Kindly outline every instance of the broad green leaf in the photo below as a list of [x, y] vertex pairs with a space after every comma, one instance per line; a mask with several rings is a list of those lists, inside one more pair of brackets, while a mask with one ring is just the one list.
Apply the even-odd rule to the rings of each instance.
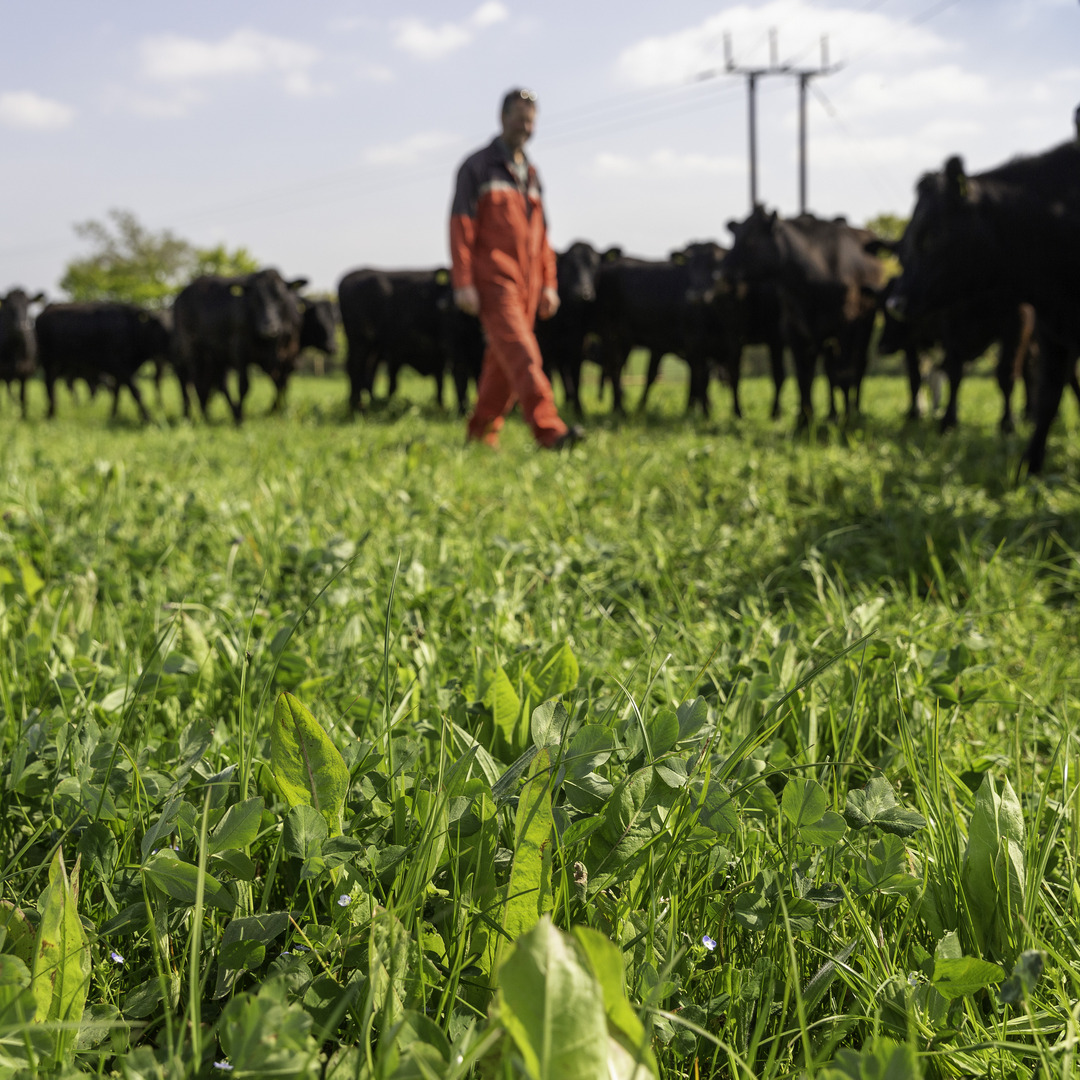
[[60, 1021], [77, 1025], [82, 1015], [88, 994], [91, 968], [90, 949], [77, 910], [76, 898], [64, 866], [62, 852], [58, 849], [49, 868], [49, 882], [38, 903], [41, 917], [34, 946], [31, 986], [36, 1003], [36, 1016], [39, 1021]]
[[218, 1035], [231, 1069], [228, 1075], [235, 1077], [288, 1077], [293, 1080], [319, 1075], [318, 1047], [311, 1035], [312, 1017], [299, 1005], [288, 1001], [286, 984], [281, 980], [269, 980], [258, 988], [257, 993], [238, 995], [227, 1004], [217, 1025]]
[[900, 1044], [887, 1038], [879, 1037], [859, 1051], [848, 1049], [839, 1051], [834, 1063], [817, 1074], [817, 1080], [921, 1080], [923, 1074], [915, 1048], [907, 1043]]
[[522, 708], [520, 700], [504, 669], [500, 666], [494, 673], [483, 698], [483, 702], [491, 711], [496, 737], [494, 750], [501, 745], [512, 753], [521, 753], [524, 748], [519, 737], [518, 731]]
[[7, 900], [0, 900], [0, 954], [11, 954], [17, 957], [28, 966], [33, 962], [35, 931], [22, 910]]
[[569, 720], [569, 716], [565, 707], [561, 702], [551, 700], [540, 703], [532, 712], [530, 730], [533, 743], [537, 748], [560, 744]]
[[546, 917], [517, 941], [501, 968], [497, 1012], [523, 1059], [527, 1074], [534, 1080], [601, 1080], [607, 1076], [607, 1024], [602, 990], [587, 968], [579, 960], [571, 944]]
[[726, 785], [716, 779], [710, 779], [699, 819], [701, 823], [715, 832], [725, 834], [734, 832], [738, 825], [737, 807]]
[[897, 895], [917, 887], [920, 882], [907, 872], [908, 862], [907, 851], [902, 840], [898, 836], [886, 834], [875, 843], [857, 871], [857, 880], [862, 892], [877, 891], [887, 895]]
[[230, 806], [210, 834], [208, 841], [208, 853], [213, 854], [229, 848], [244, 848], [253, 843], [259, 831], [264, 803], [261, 797], [256, 796], [241, 803]]
[[305, 860], [316, 856], [322, 853], [322, 846], [328, 835], [328, 828], [325, 818], [313, 807], [301, 804], [292, 807], [286, 815], [283, 828], [282, 844], [286, 853], [295, 858]]
[[1025, 872], [1023, 853], [1024, 831], [1021, 807], [1012, 787], [1006, 780], [999, 796], [992, 777], [988, 772], [976, 793], [975, 808], [970, 822], [961, 878], [978, 943], [985, 953], [1001, 958], [1014, 956], [1015, 923], [1023, 907]]
[[601, 883], [625, 870], [633, 857], [653, 835], [645, 805], [653, 780], [653, 771], [651, 766], [635, 771], [616, 787], [603, 810], [603, 823], [592, 836], [587, 862], [590, 878], [590, 886], [603, 887]]
[[220, 940], [215, 998], [222, 997], [234, 984], [239, 975], [241, 969], [258, 966], [250, 961], [255, 955], [254, 951], [246, 956], [235, 950], [235, 946], [242, 944], [261, 947], [264, 956], [265, 946], [285, 932], [289, 925], [289, 916], [287, 912], [277, 912], [260, 915], [232, 919], [226, 927]]
[[391, 1025], [406, 1010], [422, 1005], [422, 987], [418, 944], [392, 912], [382, 911], [372, 920], [370, 933], [368, 973], [372, 986], [374, 1007]]
[[526, 673], [526, 683], [534, 700], [543, 701], [565, 697], [577, 686], [579, 675], [579, 664], [567, 643], [551, 648], [537, 667], [530, 668]]
[[690, 702], [685, 702], [679, 705], [676, 711], [679, 725], [679, 742], [692, 737], [704, 726], [708, 719], [708, 707], [704, 697], [699, 697]]
[[962, 957], [958, 959], [936, 958], [934, 965], [934, 972], [932, 982], [935, 988], [944, 998], [951, 999], [968, 995], [984, 987], [997, 984], [1005, 978], [1004, 970], [998, 965], [975, 957]]
[[569, 777], [576, 780], [584, 777], [609, 760], [615, 746], [614, 734], [607, 728], [597, 724], [589, 724], [581, 728], [575, 733], [563, 758], [563, 764]]
[[28, 966], [19, 957], [0, 952], [0, 1034], [10, 1031], [19, 1032], [34, 1019], [37, 1006], [34, 993], [31, 987], [31, 975]]
[[918, 812], [903, 809], [899, 804], [892, 786], [884, 778], [875, 777], [863, 788], [848, 792], [844, 812], [844, 816], [850, 826], [856, 830], [875, 825], [884, 831], [899, 836], [908, 836], [926, 826], [926, 820]]
[[626, 997], [624, 960], [622, 951], [597, 930], [578, 925], [573, 931], [573, 935], [584, 956], [590, 970], [601, 990], [610, 1034], [625, 1052], [629, 1060], [623, 1063], [616, 1075], [634, 1075], [635, 1068], [640, 1069], [643, 1075], [654, 1076], [656, 1067], [650, 1044], [651, 1040], [640, 1018]]
[[521, 791], [515, 818], [515, 847], [507, 893], [507, 900], [502, 926], [511, 942], [536, 925], [540, 917], [551, 906], [551, 834], [552, 828], [550, 750], [545, 747], [538, 752], [531, 766], [528, 779]]
[[823, 847], [829, 847], [835, 845], [842, 838], [848, 827], [843, 817], [833, 811], [826, 811], [819, 821], [812, 825], [802, 827], [799, 834], [801, 839], [808, 843]]
[[669, 709], [662, 709], [657, 712], [651, 714], [646, 722], [646, 731], [648, 735], [649, 745], [654, 759], [660, 757], [675, 745], [679, 737], [679, 725], [676, 713]]
[[1045, 956], [1040, 950], [1027, 950], [1020, 955], [1009, 978], [1003, 983], [998, 995], [1001, 1002], [1007, 1004], [1018, 1004], [1025, 995], [1030, 995], [1034, 990], [1045, 969]]
[[340, 753], [311, 713], [292, 695], [284, 691], [278, 696], [271, 732], [271, 770], [289, 806], [308, 805], [319, 811], [326, 820], [330, 836], [340, 835], [342, 831], [344, 806], [349, 784], [349, 771]]
[[[142, 871], [149, 881], [162, 890], [166, 895], [183, 904], [190, 905], [195, 903], [199, 871], [195, 865], [183, 861], [170, 848], [159, 851], [143, 864]], [[204, 883], [204, 903], [226, 912], [233, 912], [235, 905], [233, 895], [214, 877], [207, 872]]]
[[826, 793], [820, 783], [810, 778], [797, 777], [788, 781], [784, 788], [781, 800], [781, 808], [790, 823], [797, 829], [814, 824], [821, 820], [826, 811], [828, 803]]

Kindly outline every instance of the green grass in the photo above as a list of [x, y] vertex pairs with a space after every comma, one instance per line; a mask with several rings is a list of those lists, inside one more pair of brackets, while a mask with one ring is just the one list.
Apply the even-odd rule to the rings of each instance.
[[[536, 452], [519, 418], [508, 422], [500, 453], [463, 445], [464, 423], [435, 409], [430, 383], [406, 380], [400, 401], [348, 423], [343, 379], [297, 379], [285, 417], [264, 417], [271, 393], [261, 380], [240, 431], [215, 406], [212, 424], [109, 422], [107, 402], [60, 401], [61, 419], [47, 424], [37, 386], [28, 424], [0, 405], [0, 1022], [0, 1075], [216, 1076], [222, 1060], [240, 1074], [365, 1076], [592, 1075], [610, 1058], [621, 1075], [760, 1077], [909, 1075], [1070, 1077], [1080, 1001], [1077, 593], [1080, 589], [1080, 451], [1075, 403], [1066, 402], [1040, 482], [1014, 482], [1025, 436], [999, 437], [997, 389], [985, 376], [964, 383], [958, 432], [902, 423], [905, 391], [897, 378], [870, 378], [859, 424], [800, 437], [766, 419], [771, 386], [747, 380], [742, 424], [732, 421], [728, 393], [715, 389], [713, 420], [684, 419], [677, 364], [642, 415], [619, 422], [593, 407], [588, 442], [566, 454]], [[323, 731], [302, 753], [273, 720], [280, 691], [296, 695]], [[340, 808], [327, 784], [338, 753], [350, 776]]]

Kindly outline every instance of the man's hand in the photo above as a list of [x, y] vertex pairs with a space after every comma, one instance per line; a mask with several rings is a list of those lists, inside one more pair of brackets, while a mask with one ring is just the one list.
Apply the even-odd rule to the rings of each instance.
[[480, 307], [479, 293], [476, 287], [470, 285], [454, 290], [453, 297], [455, 305], [466, 314], [475, 316], [479, 315]]
[[545, 287], [541, 296], [538, 309], [538, 317], [542, 320], [548, 319], [555, 315], [560, 305], [560, 299], [557, 290], [553, 287]]

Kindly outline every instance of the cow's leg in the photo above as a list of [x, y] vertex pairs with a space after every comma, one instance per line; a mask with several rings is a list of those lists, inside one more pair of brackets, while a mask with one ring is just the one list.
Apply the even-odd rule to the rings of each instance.
[[816, 351], [810, 341], [800, 341], [792, 344], [792, 352], [800, 399], [800, 405], [797, 423], [797, 429], [808, 427], [814, 418], [812, 395], [812, 387], [817, 355]]
[[710, 414], [710, 409], [708, 392], [710, 371], [707, 358], [690, 356], [687, 361], [690, 371], [689, 389], [687, 405], [687, 414], [696, 403], [701, 409], [703, 417], [708, 418]]
[[773, 341], [768, 344], [771, 373], [774, 386], [774, 396], [771, 411], [771, 418], [775, 420], [780, 417], [781, 407], [781, 395], [785, 379], [784, 356], [784, 345], [782, 341]]
[[388, 372], [388, 388], [386, 398], [387, 403], [393, 399], [397, 392], [397, 388], [399, 365], [394, 362], [388, 362], [387, 366]]
[[1036, 406], [1036, 426], [1024, 456], [1030, 474], [1039, 474], [1044, 466], [1046, 445], [1050, 428], [1057, 414], [1064, 387], [1069, 380], [1069, 367], [1075, 365], [1076, 358], [1075, 353], [1064, 341], [1051, 337], [1043, 331], [1040, 342], [1041, 368]]
[[235, 424], [239, 427], [242, 423], [243, 405], [249, 389], [249, 377], [246, 363], [242, 364], [237, 372], [238, 376], [237, 396], [234, 404], [231, 401]]
[[921, 418], [921, 408], [919, 398], [919, 393], [922, 381], [921, 372], [921, 363], [918, 351], [914, 348], [907, 348], [904, 353], [905, 361], [905, 367], [909, 385], [909, 408], [906, 420], [915, 421]]
[[958, 394], [963, 372], [964, 358], [953, 348], [947, 346], [944, 360], [942, 364], [949, 382], [949, 398], [940, 423], [940, 431], [944, 433], [957, 426], [958, 420]]
[[662, 360], [662, 353], [659, 349], [655, 349], [650, 352], [650, 356], [646, 379], [641, 399], [639, 400], [637, 411], [644, 412], [651, 388], [658, 376], [659, 370]]
[[54, 419], [56, 410], [56, 393], [55, 388], [56, 376], [46, 372], [45, 377], [46, 390], [48, 398], [48, 407], [46, 415], [48, 419]]
[[346, 365], [350, 385], [349, 396], [349, 409], [351, 418], [363, 410], [363, 393], [366, 388], [366, 358], [356, 349], [350, 348], [349, 354]]
[[20, 386], [19, 397], [22, 419], [27, 420], [27, 396], [26, 389], [28, 380], [24, 378], [20, 380]]
[[1007, 339], [1003, 338], [999, 345], [999, 354], [995, 373], [1003, 401], [1003, 409], [999, 425], [999, 429], [1002, 434], [1010, 434], [1015, 430], [1015, 426], [1012, 409], [1012, 400], [1015, 381], [1014, 375], [1015, 349], [1009, 349]]
[[[139, 410], [142, 419], [144, 423], [150, 423], [150, 416], [135, 381], [134, 377], [130, 377], [125, 383]], [[120, 391], [120, 386], [118, 385], [115, 392], [113, 409], [114, 419]]]

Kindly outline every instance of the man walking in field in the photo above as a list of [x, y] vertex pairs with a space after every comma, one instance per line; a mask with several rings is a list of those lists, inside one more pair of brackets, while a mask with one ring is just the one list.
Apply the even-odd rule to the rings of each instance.
[[530, 90], [513, 89], [504, 96], [501, 113], [502, 132], [492, 143], [468, 157], [459, 169], [450, 220], [450, 240], [455, 304], [463, 311], [480, 317], [487, 343], [480, 376], [476, 406], [468, 424], [468, 437], [495, 447], [507, 413], [517, 400], [538, 444], [551, 449], [573, 444], [585, 435], [579, 427], [568, 428], [558, 414], [533, 327], [537, 316], [549, 319], [559, 307], [555, 256], [548, 242], [538, 175], [523, 151], [535, 125], [536, 97]]

